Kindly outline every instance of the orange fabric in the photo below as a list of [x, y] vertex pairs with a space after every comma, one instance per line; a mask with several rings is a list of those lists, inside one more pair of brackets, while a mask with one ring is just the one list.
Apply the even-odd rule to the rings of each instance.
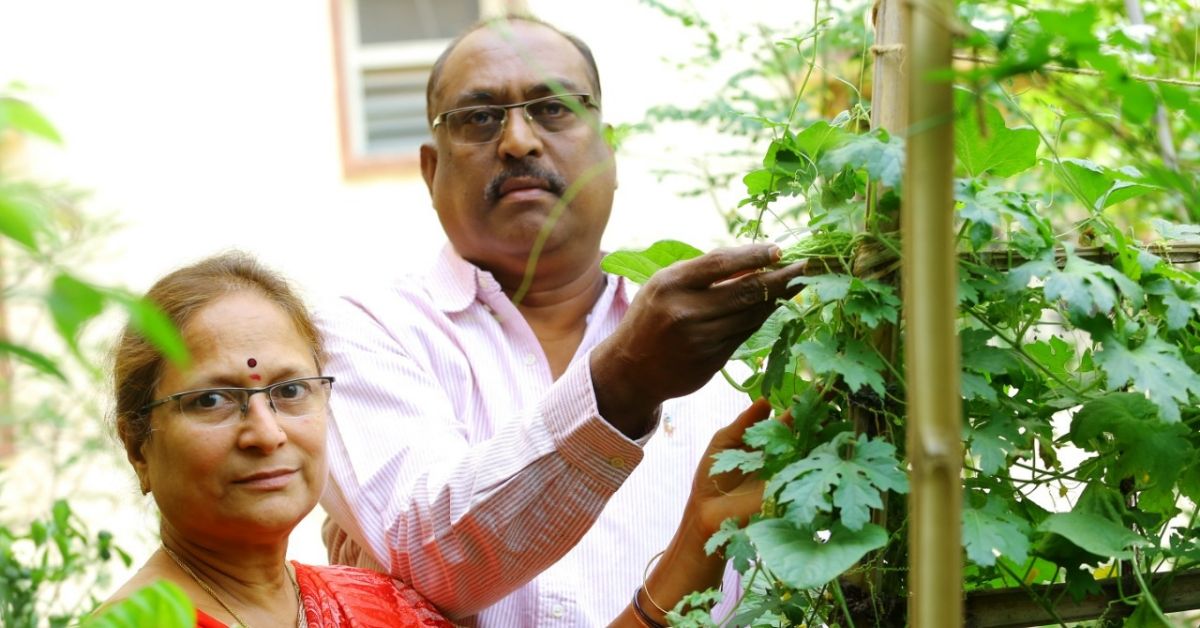
[[[412, 588], [377, 572], [345, 566], [309, 566], [293, 562], [309, 628], [449, 628], [453, 626]], [[197, 628], [227, 628], [226, 625], [198, 610]]]

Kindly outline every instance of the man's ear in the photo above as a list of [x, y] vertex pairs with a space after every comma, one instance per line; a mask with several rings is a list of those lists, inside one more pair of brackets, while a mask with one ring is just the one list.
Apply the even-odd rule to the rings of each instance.
[[433, 191], [433, 182], [436, 171], [438, 157], [436, 147], [431, 144], [422, 144], [420, 147], [420, 164], [422, 175], [432, 197]]
[[[610, 154], [610, 160], [613, 170], [613, 185], [614, 189], [619, 188], [619, 180], [617, 174], [615, 155], [615, 142], [610, 142], [606, 140], [605, 143]], [[611, 137], [615, 137], [612, 125], [608, 123], [604, 123], [604, 135], [606, 138]]]

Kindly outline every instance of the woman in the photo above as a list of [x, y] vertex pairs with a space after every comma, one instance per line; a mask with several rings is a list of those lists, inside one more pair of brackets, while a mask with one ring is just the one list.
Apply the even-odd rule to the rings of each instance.
[[[161, 513], [161, 547], [111, 599], [119, 599], [163, 577], [182, 587], [197, 608], [197, 626], [447, 626], [451, 625], [409, 587], [372, 571], [339, 566], [317, 567], [285, 561], [289, 533], [316, 504], [326, 481], [325, 424], [333, 378], [322, 376], [323, 354], [319, 336], [304, 306], [282, 279], [241, 254], [227, 254], [181, 269], [160, 280], [147, 294], [179, 328], [192, 358], [187, 369], [170, 364], [142, 337], [127, 327], [116, 348], [114, 375], [117, 431], [144, 493], [152, 493]], [[698, 471], [683, 521], [659, 563], [614, 626], [652, 626], [665, 623], [664, 615], [684, 594], [719, 583], [724, 561], [704, 553], [703, 544], [728, 516], [746, 517], [760, 506], [761, 482], [735, 474], [708, 477], [709, 455]], [[708, 453], [740, 445], [745, 428], [769, 414], [769, 405], [759, 402], [714, 437]]]

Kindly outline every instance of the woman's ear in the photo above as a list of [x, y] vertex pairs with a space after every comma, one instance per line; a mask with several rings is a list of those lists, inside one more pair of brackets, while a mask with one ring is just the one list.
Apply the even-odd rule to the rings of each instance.
[[127, 447], [127, 458], [134, 469], [139, 481], [139, 486], [143, 495], [151, 492], [152, 488], [150, 480], [149, 464], [146, 457], [145, 452], [146, 447], [150, 445], [148, 437], [139, 447]]

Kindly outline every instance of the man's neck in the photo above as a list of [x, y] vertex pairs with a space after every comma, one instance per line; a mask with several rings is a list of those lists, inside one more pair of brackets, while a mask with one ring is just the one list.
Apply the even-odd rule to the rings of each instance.
[[551, 265], [539, 266], [523, 291], [524, 277], [496, 277], [532, 329], [549, 361], [552, 375], [556, 379], [563, 373], [581, 343], [586, 329], [588, 315], [606, 287], [606, 278], [599, 266], [599, 251], [589, 264], [577, 264], [572, 270], [561, 270]]

